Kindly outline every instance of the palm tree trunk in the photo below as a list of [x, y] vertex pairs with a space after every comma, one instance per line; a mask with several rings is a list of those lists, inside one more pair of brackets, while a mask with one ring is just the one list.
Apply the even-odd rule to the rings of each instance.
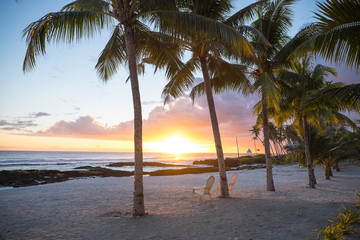
[[309, 134], [309, 127], [307, 121], [306, 116], [303, 116], [303, 125], [304, 139], [305, 151], [305, 155], [307, 163], [308, 172], [309, 184], [309, 188], [315, 188], [315, 177], [313, 167], [313, 163], [311, 157], [310, 151]]
[[136, 56], [133, 36], [133, 32], [130, 26], [125, 26], [125, 39], [127, 55], [129, 64], [129, 68], [134, 110], [134, 155], [135, 159], [134, 180], [133, 210], [133, 216], [144, 216], [145, 214], [144, 198], [143, 189], [143, 161], [142, 138], [142, 114], [140, 94], [138, 80], [136, 62]]
[[273, 144], [275, 151], [277, 157], [279, 155], [279, 153], [275, 140], [271, 141], [273, 142]]
[[267, 191], [275, 191], [272, 172], [272, 165], [270, 153], [270, 147], [269, 128], [268, 122], [267, 103], [265, 95], [266, 94], [262, 94], [262, 107], [263, 127], [264, 140], [265, 156], [266, 163], [267, 183]]
[[227, 180], [225, 163], [224, 159], [222, 146], [220, 134], [216, 113], [214, 101], [211, 87], [211, 83], [207, 65], [205, 58], [200, 58], [200, 60], [204, 81], [206, 94], [209, 110], [215, 143], [219, 170], [220, 180], [220, 198], [229, 198], [229, 193]]
[[254, 141], [254, 145], [255, 151], [255, 155], [257, 155], [257, 152], [255, 138]]
[[330, 176], [334, 176], [332, 174], [330, 161], [328, 160], [324, 162], [324, 163], [325, 179], [330, 180]]
[[337, 171], [335, 172], [340, 172], [340, 170], [338, 162], [336, 162], [335, 164], [334, 162], [333, 169]]
[[315, 175], [315, 171], [314, 173], [315, 169], [315, 165], [316, 165], [313, 160], [312, 163], [313, 164], [311, 170], [311, 172], [313, 179], [314, 184], [317, 184], [316, 176]]

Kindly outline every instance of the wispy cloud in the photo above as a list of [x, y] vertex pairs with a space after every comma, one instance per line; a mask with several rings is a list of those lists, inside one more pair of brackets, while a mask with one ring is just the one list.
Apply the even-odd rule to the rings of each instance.
[[23, 128], [32, 127], [39, 126], [32, 121], [33, 120], [25, 121], [11, 121], [11, 122], [4, 120], [0, 120], [0, 128], [1, 130], [10, 131], [19, 131], [25, 129]]
[[30, 117], [37, 118], [47, 116], [51, 116], [51, 114], [44, 112], [36, 112], [38, 113], [34, 113], [30, 114]]

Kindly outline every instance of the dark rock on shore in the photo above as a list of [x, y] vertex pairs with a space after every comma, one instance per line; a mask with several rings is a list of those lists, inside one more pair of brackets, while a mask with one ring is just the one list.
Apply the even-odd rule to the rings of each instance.
[[[258, 155], [253, 157], [251, 156], [244, 156], [239, 158], [226, 158], [225, 161], [225, 166], [230, 168], [237, 167], [247, 164], [265, 164], [265, 159], [263, 155]], [[217, 159], [205, 159], [207, 160], [202, 160], [194, 161], [193, 164], [196, 165], [208, 165], [212, 166], [217, 167], [218, 165]]]
[[[100, 167], [83, 166], [76, 169], [86, 169], [83, 171], [78, 171], [80, 170], [72, 171], [44, 170], [26, 170], [0, 171], [0, 186], [21, 187], [36, 185], [66, 181], [71, 179], [89, 177], [122, 177], [133, 176], [134, 172], [114, 170]], [[155, 176], [167, 176], [172, 175], [193, 174], [197, 174], [213, 172], [218, 172], [218, 167], [186, 167], [188, 168], [176, 169], [172, 169], [160, 170], [152, 172], [144, 172], [144, 175]], [[256, 165], [254, 166], [241, 166], [234, 168], [227, 167], [227, 171], [236, 170], [251, 169], [262, 168], [266, 166], [260, 165]], [[172, 166], [174, 165], [168, 164]]]
[[[219, 171], [217, 167], [191, 167], [193, 168], [174, 169], [160, 170], [152, 172], [146, 174], [150, 176], [164, 176], [173, 175], [192, 174], [199, 174], [213, 172], [217, 172]], [[252, 170], [260, 168], [264, 168], [267, 166], [263, 165], [256, 165], [252, 166], [243, 166], [235, 168], [233, 168], [227, 167], [226, 171], [242, 170], [249, 169], [247, 170]]]
[[253, 165], [249, 166], [241, 166], [234, 169], [235, 170], [243, 170], [247, 169], [248, 170], [252, 170], [262, 168], [266, 168], [266, 166], [264, 165]]
[[54, 170], [16, 170], [12, 171], [0, 171], [0, 186], [10, 186], [15, 187], [26, 186], [37, 185], [46, 183], [59, 182], [68, 180], [69, 179], [63, 175], [60, 171]]
[[122, 171], [117, 171], [98, 167], [94, 167], [86, 171], [69, 171], [47, 170], [28, 170], [0, 171], [0, 186], [4, 186], [19, 187], [52, 183], [66, 181], [73, 178], [92, 177], [98, 176], [101, 177], [115, 177], [132, 176], [134, 172]]
[[[147, 166], [162, 167], [188, 167], [188, 165], [184, 165], [168, 164], [161, 163], [155, 162], [143, 162], [143, 166]], [[110, 167], [118, 167], [129, 166], [133, 166], [136, 164], [133, 162], [115, 162], [117, 163], [112, 163], [105, 166]]]
[[192, 168], [174, 169], [160, 170], [148, 173], [147, 174], [151, 176], [163, 176], [174, 175], [193, 174], [198, 174], [212, 172], [217, 172], [218, 170], [218, 168], [211, 167], [207, 167], [203, 168], [197, 167], [199, 168]]

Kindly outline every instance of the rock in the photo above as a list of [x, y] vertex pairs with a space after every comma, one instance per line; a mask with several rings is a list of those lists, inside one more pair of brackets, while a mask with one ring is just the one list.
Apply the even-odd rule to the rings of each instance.
[[[154, 162], [143, 162], [143, 166], [147, 166], [162, 167], [188, 167], [188, 165], [183, 165], [169, 164]], [[117, 163], [112, 163], [105, 166], [110, 167], [118, 167], [129, 166], [133, 166], [136, 164], [133, 162], [115, 162]]]

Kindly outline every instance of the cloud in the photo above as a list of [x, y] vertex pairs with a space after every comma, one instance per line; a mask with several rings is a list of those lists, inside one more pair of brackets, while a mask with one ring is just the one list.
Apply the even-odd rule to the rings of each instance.
[[31, 135], [41, 136], [64, 137], [79, 138], [102, 139], [120, 139], [127, 138], [128, 132], [127, 123], [122, 123], [118, 125], [112, 126], [98, 122], [94, 118], [90, 116], [82, 116], [74, 121], [59, 121], [49, 128], [32, 134]]
[[31, 113], [26, 116], [19, 117], [21, 118], [25, 118], [29, 119], [29, 118], [33, 119], [47, 116], [51, 116], [51, 114], [44, 112], [33, 112], [35, 113]]
[[37, 112], [39, 113], [34, 113], [29, 116], [31, 116], [35, 118], [37, 118], [45, 116], [51, 116], [51, 114], [44, 112]]
[[5, 120], [0, 120], [0, 124], [1, 130], [10, 131], [19, 131], [25, 129], [23, 128], [32, 127], [39, 126], [32, 121], [33, 120], [25, 121], [14, 121], [10, 122]]
[[[157, 106], [151, 110], [147, 119], [143, 119], [143, 138], [144, 142], [149, 142], [160, 141], [167, 137], [175, 135], [181, 135], [188, 137], [201, 144], [213, 144], [213, 137], [207, 102], [204, 96], [196, 99], [194, 105], [189, 97], [182, 97], [165, 106]], [[215, 102], [220, 130], [224, 145], [234, 145], [235, 141], [235, 137], [238, 137], [240, 146], [252, 138], [249, 130], [255, 122], [255, 117], [252, 116], [252, 107], [258, 100], [257, 96], [244, 97], [238, 94], [232, 93], [228, 93], [215, 96]], [[32, 134], [38, 136], [59, 137], [80, 138], [129, 141], [133, 141], [133, 121], [128, 121], [112, 126], [96, 121], [93, 117], [89, 116], [82, 116], [73, 121], [60, 121], [48, 128]]]

